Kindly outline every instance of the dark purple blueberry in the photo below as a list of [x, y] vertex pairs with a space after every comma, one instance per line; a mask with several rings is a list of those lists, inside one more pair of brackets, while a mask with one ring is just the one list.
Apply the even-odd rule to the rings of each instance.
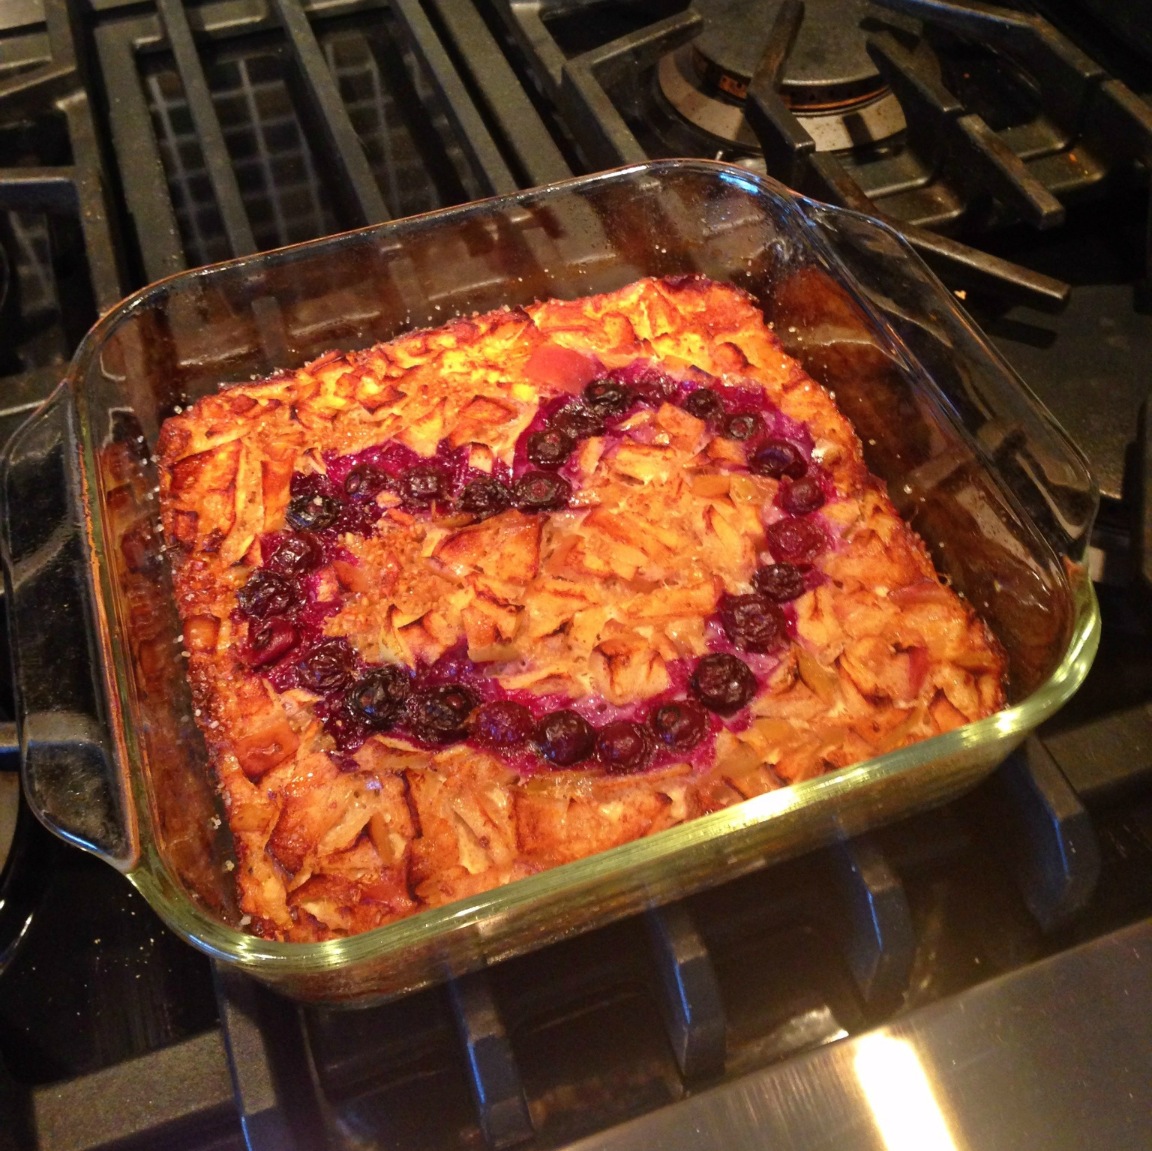
[[582, 392], [585, 405], [606, 419], [622, 415], [634, 404], [635, 398], [630, 390], [620, 383], [606, 379], [590, 382]]
[[252, 667], [260, 667], [275, 663], [296, 646], [299, 637], [296, 628], [287, 620], [282, 617], [273, 617], [254, 626], [250, 625], [248, 637], [248, 661]]
[[782, 509], [794, 515], [807, 515], [824, 505], [826, 497], [819, 479], [810, 475], [796, 480], [782, 489], [779, 499]]
[[828, 547], [828, 539], [822, 527], [812, 519], [784, 518], [768, 526], [765, 532], [767, 545], [774, 559], [793, 564], [809, 564]]
[[536, 729], [534, 741], [541, 756], [554, 765], [562, 767], [571, 765], [587, 758], [592, 754], [596, 743], [596, 733], [594, 728], [576, 712], [567, 709], [563, 709], [548, 714], [541, 720]]
[[707, 421], [721, 419], [724, 415], [724, 407], [720, 396], [712, 389], [700, 387], [694, 390], [687, 395], [683, 402], [683, 409], [698, 419]]
[[551, 426], [576, 440], [605, 434], [604, 417], [597, 411], [579, 402], [575, 402], [567, 405], [552, 417]]
[[775, 438], [766, 441], [756, 448], [748, 462], [748, 468], [752, 473], [777, 478], [788, 476], [795, 479], [804, 475], [807, 469], [807, 464], [801, 450], [794, 444], [786, 440]]
[[478, 742], [493, 748], [512, 748], [524, 745], [534, 735], [535, 721], [531, 712], [525, 705], [509, 700], [501, 700], [483, 704], [477, 712], [472, 723], [472, 735]]
[[461, 492], [458, 503], [460, 510], [483, 519], [496, 515], [508, 509], [512, 502], [512, 495], [507, 486], [498, 479], [491, 476], [481, 476], [467, 483]]
[[698, 704], [688, 700], [665, 703], [656, 708], [649, 717], [649, 723], [657, 742], [675, 751], [687, 751], [699, 743], [704, 737], [708, 728], [707, 714]]
[[464, 685], [450, 683], [417, 689], [409, 698], [407, 707], [409, 724], [414, 735], [425, 743], [445, 743], [466, 738], [469, 719], [478, 702], [474, 693]]
[[354, 675], [355, 654], [347, 640], [341, 637], [322, 638], [296, 665], [298, 686], [323, 695], [341, 690], [348, 685]]
[[369, 670], [349, 688], [346, 697], [348, 709], [371, 729], [382, 730], [392, 726], [399, 718], [412, 691], [412, 676], [407, 668], [394, 663]]
[[237, 594], [237, 600], [241, 611], [250, 618], [259, 619], [285, 614], [295, 606], [299, 598], [299, 592], [289, 579], [273, 570], [261, 569], [254, 572]]
[[350, 469], [345, 478], [343, 486], [346, 494], [351, 498], [371, 498], [384, 489], [386, 480], [381, 472], [367, 464], [359, 464]]
[[514, 483], [512, 495], [514, 504], [523, 511], [531, 513], [556, 510], [566, 507], [572, 493], [571, 485], [563, 479], [553, 474], [545, 472], [526, 472]]
[[786, 623], [779, 607], [765, 596], [755, 593], [743, 595], [725, 595], [720, 605], [720, 616], [725, 632], [733, 645], [742, 650], [761, 653], [770, 652], [783, 645], [787, 639]]
[[444, 499], [449, 494], [450, 478], [443, 468], [433, 463], [420, 463], [409, 468], [399, 477], [398, 490], [402, 499], [411, 504], [424, 507], [431, 505], [435, 501]]
[[637, 370], [634, 364], [629, 374], [629, 381], [636, 396], [641, 402], [655, 406], [674, 400], [679, 390], [679, 382], [652, 365], [644, 365]]
[[791, 563], [784, 562], [767, 565], [758, 569], [753, 577], [753, 582], [760, 593], [776, 603], [785, 603], [798, 597], [805, 591], [806, 585], [804, 573], [800, 568]]
[[529, 436], [526, 443], [526, 454], [529, 461], [537, 466], [546, 470], [556, 470], [566, 462], [576, 445], [576, 440], [564, 431], [554, 427], [544, 429]]
[[595, 756], [610, 774], [627, 774], [641, 769], [650, 756], [651, 744], [647, 731], [640, 724], [625, 720], [618, 720], [608, 724], [601, 729], [596, 739]]
[[712, 653], [698, 662], [690, 681], [691, 690], [698, 700], [708, 709], [721, 715], [729, 715], [743, 707], [751, 700], [758, 690], [757, 680], [750, 668], [741, 659], [726, 653]]
[[282, 534], [266, 562], [270, 569], [288, 575], [301, 575], [320, 566], [324, 562], [323, 550], [318, 539], [309, 532], [295, 532]]
[[739, 441], [747, 441], [762, 433], [765, 427], [762, 417], [755, 413], [739, 413], [726, 418], [722, 428], [722, 435], [727, 438]]
[[317, 490], [306, 490], [292, 496], [286, 510], [286, 520], [290, 527], [298, 531], [320, 531], [330, 527], [336, 522], [341, 510], [340, 502], [330, 496]]

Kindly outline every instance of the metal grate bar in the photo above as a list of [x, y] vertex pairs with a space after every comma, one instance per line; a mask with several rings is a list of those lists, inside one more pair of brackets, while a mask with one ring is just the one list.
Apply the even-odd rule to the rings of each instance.
[[962, 163], [971, 163], [987, 189], [1002, 202], [1011, 206], [1029, 223], [1039, 228], [1054, 227], [1064, 223], [1065, 211], [1059, 200], [1028, 172], [1024, 163], [992, 130], [979, 115], [970, 114], [951, 121], [964, 144]]
[[390, 214], [369, 165], [361, 143], [353, 127], [334, 78], [307, 17], [294, 0], [273, 0], [276, 11], [288, 37], [292, 52], [304, 80], [305, 94], [326, 149], [337, 170], [338, 192], [347, 202], [356, 224], [369, 224], [388, 220]]
[[157, 0], [157, 5], [188, 101], [189, 109], [197, 135], [201, 141], [208, 173], [233, 254], [239, 256], [255, 253], [257, 245], [242, 199], [235, 173], [191, 32], [186, 12], [179, 0]]
[[691, 40], [699, 31], [703, 22], [699, 14], [692, 9], [653, 24], [640, 32], [628, 35], [576, 57], [564, 66], [559, 99], [567, 122], [578, 127], [578, 140], [589, 162], [596, 166], [607, 167], [644, 161], [648, 155], [623, 118], [605, 87], [605, 77], [622, 69], [639, 70]]
[[818, 196], [873, 216], [894, 228], [942, 278], [955, 287], [979, 290], [1037, 307], [1058, 310], [1066, 304], [1071, 289], [1068, 284], [948, 238], [888, 217], [867, 197], [832, 154], [815, 152], [809, 158], [808, 167]]
[[1044, 228], [1062, 224], [1065, 213], [1058, 199], [1029, 173], [1023, 161], [993, 133], [981, 117], [964, 111], [962, 103], [940, 83], [931, 70], [931, 60], [923, 53], [908, 53], [891, 34], [879, 34], [869, 38], [868, 47], [883, 76], [897, 96], [908, 117], [909, 134], [921, 144], [927, 141], [937, 161], [953, 168], [962, 182], [983, 187], [1034, 226]]
[[[445, 100], [430, 99], [437, 91], [426, 70], [415, 58], [412, 72], [404, 54], [415, 55], [399, 27], [396, 34], [382, 38], [377, 47], [380, 72], [368, 72], [375, 97], [373, 108], [387, 108], [386, 93], [391, 93], [395, 109], [401, 109], [413, 142], [441, 204], [460, 202], [492, 190], [477, 156], [459, 145], [451, 125], [451, 117], [445, 110]], [[380, 147], [387, 157], [384, 174], [388, 201], [395, 215], [406, 214], [410, 192], [406, 166], [396, 154], [396, 142], [388, 132], [381, 132]], [[500, 167], [511, 189], [516, 185], [489, 137], [490, 156]], [[458, 171], [451, 154], [454, 145], [467, 163], [467, 172]], [[328, 53], [331, 65], [336, 68], [332, 47]], [[350, 115], [356, 111], [355, 106], [350, 106]]]
[[448, 986], [451, 1004], [461, 1039], [465, 1046], [472, 1091], [479, 1113], [481, 1126], [489, 1146], [496, 1149], [507, 1148], [531, 1138], [534, 1133], [520, 1076], [505, 1027], [485, 973], [480, 972], [451, 981]]
[[1067, 302], [1070, 285], [917, 227], [886, 217], [832, 153], [818, 153], [813, 139], [784, 104], [776, 90], [774, 70], [778, 69], [773, 55], [767, 67], [759, 67], [748, 88], [746, 116], [763, 149], [771, 171], [777, 171], [772, 164], [780, 162], [789, 186], [882, 220], [898, 231], [943, 278], [956, 287], [979, 289], [1041, 307], [1060, 308]]
[[1023, 64], [1040, 88], [1046, 107], [1056, 122], [1069, 132], [1078, 132], [1090, 94], [1105, 74], [1097, 64], [1067, 40], [1042, 17], [969, 0], [962, 5], [945, 0], [878, 0], [881, 6], [917, 18], [1008, 54]]
[[[74, 283], [72, 296], [60, 303], [75, 316], [79, 315], [77, 339], [90, 324], [92, 303], [101, 311], [110, 307], [125, 294], [112, 236], [103, 165], [88, 98], [80, 88], [73, 28], [67, 0], [44, 0], [51, 63], [0, 86], [0, 113], [42, 113], [46, 102], [53, 102], [66, 116], [73, 164], [53, 169], [31, 168], [6, 171], [0, 176], [2, 207], [18, 210], [26, 208], [76, 219], [83, 233], [89, 283]], [[95, 300], [88, 298], [89, 284]]]
[[0, 208], [18, 211], [63, 212], [74, 211], [77, 204], [75, 167], [69, 165], [49, 168], [37, 167], [0, 168]]
[[449, 37], [459, 46], [461, 59], [466, 59], [472, 71], [472, 78], [501, 134], [529, 185], [544, 184], [571, 177], [572, 172], [512, 69], [503, 51], [474, 7], [454, 0], [429, 0], [429, 6], [434, 9]]
[[153, 281], [183, 270], [186, 263], [176, 218], [168, 191], [165, 172], [137, 68], [136, 44], [154, 31], [152, 19], [130, 19], [99, 25], [95, 31], [96, 45], [107, 99], [113, 145], [121, 171], [132, 173], [122, 184], [129, 213], [134, 222], [147, 280]]
[[916, 950], [916, 935], [903, 885], [874, 839], [861, 836], [830, 849], [824, 857], [830, 870], [833, 890], [838, 894], [839, 908], [829, 921], [830, 928], [839, 941], [865, 1004], [890, 1008], [906, 988]]
[[[299, 1057], [306, 1045], [296, 1006], [271, 995], [260, 984], [233, 968], [214, 963], [213, 968], [229, 1072], [248, 1151], [317, 1151], [326, 1145], [322, 1130], [322, 1112], [307, 1058]], [[290, 1077], [281, 1071], [275, 1053], [288, 1053], [283, 1063], [298, 1070]]]
[[646, 919], [653, 954], [660, 977], [662, 1013], [682, 1076], [689, 1081], [719, 1076], [724, 1073], [726, 1057], [726, 1017], [711, 956], [684, 903], [675, 903], [649, 912]]
[[50, 65], [22, 74], [0, 84], [0, 109], [14, 117], [35, 114], [43, 110], [44, 106], [70, 90], [75, 85], [76, 71], [72, 65]]
[[1100, 870], [1100, 853], [1091, 819], [1048, 750], [1033, 737], [1001, 767], [982, 792], [984, 817], [980, 824], [991, 831], [996, 846], [1007, 856], [1018, 886], [1033, 917], [1046, 932], [1069, 922], [1088, 902], [1096, 886]]
[[43, 0], [43, 9], [51, 55], [49, 62], [0, 83], [0, 110], [17, 117], [25, 115], [33, 116], [41, 112], [47, 106], [76, 87], [78, 80], [75, 46], [72, 38], [71, 23], [67, 0]]
[[466, 87], [418, 0], [393, 0], [393, 10], [403, 25], [416, 55], [443, 95], [447, 112], [462, 149], [477, 173], [481, 175], [491, 193], [506, 194], [518, 190], [519, 183], [505, 160]]
[[63, 102], [76, 169], [75, 184], [79, 223], [83, 234], [90, 279], [98, 312], [104, 314], [126, 294], [110, 222], [112, 217], [106, 191], [107, 183], [87, 95], [78, 93]]
[[110, 1151], [131, 1146], [182, 1147], [209, 1144], [236, 1131], [236, 1116], [224, 1048], [219, 1031], [214, 1030], [172, 1046], [69, 1081], [36, 1088], [32, 1097], [33, 1120], [39, 1147], [62, 1151]]

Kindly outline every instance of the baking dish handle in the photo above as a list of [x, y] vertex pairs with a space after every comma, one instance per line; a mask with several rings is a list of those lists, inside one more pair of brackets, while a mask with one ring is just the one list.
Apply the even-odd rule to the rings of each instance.
[[24, 791], [33, 810], [50, 830], [124, 870], [136, 857], [124, 786], [112, 755], [98, 661], [93, 646], [95, 625], [75, 454], [74, 406], [68, 384], [62, 384], [36, 413], [12, 436], [0, 461], [0, 532]]

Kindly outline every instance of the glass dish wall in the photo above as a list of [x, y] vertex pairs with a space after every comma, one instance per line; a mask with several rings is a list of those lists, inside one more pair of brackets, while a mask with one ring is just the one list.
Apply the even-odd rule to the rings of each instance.
[[[1096, 647], [1099, 615], [1081, 561], [1097, 503], [1094, 487], [1078, 453], [1030, 394], [982, 340], [945, 290], [891, 232], [864, 218], [807, 201], [740, 169], [697, 161], [660, 161], [423, 216], [179, 275], [137, 294], [103, 319], [85, 341], [57, 398], [9, 449], [3, 487], [9, 506], [36, 461], [56, 450], [70, 479], [100, 698], [88, 709], [102, 735], [84, 739], [85, 768], [108, 802], [96, 821], [66, 755], [28, 757], [25, 785], [48, 825], [123, 869], [172, 928], [200, 947], [292, 995], [335, 1002], [367, 1002], [456, 974], [951, 798], [978, 781], [1080, 685]], [[992, 718], [845, 770], [763, 796], [660, 834], [360, 936], [321, 944], [274, 944], [244, 934], [234, 903], [227, 846], [184, 681], [179, 626], [157, 533], [153, 452], [163, 418], [221, 385], [297, 367], [333, 348], [354, 349], [460, 315], [552, 296], [573, 297], [617, 288], [642, 276], [692, 273], [733, 283], [755, 297], [790, 351], [831, 391], [864, 440], [867, 462], [932, 551], [939, 568], [987, 620], [1008, 653], [1011, 707]], [[18, 598], [17, 662], [38, 627]], [[24, 717], [26, 731], [69, 731], [57, 714]], [[25, 552], [8, 540], [8, 581], [18, 592]]]

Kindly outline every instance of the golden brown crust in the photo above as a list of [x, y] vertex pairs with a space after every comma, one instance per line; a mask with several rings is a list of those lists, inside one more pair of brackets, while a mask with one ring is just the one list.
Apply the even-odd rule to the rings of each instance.
[[[208, 396], [165, 423], [160, 442], [162, 515], [188, 651], [190, 682], [235, 839], [242, 908], [266, 937], [309, 940], [356, 932], [657, 831], [766, 790], [857, 761], [989, 714], [1003, 705], [1001, 656], [980, 620], [937, 579], [925, 550], [865, 468], [858, 439], [829, 397], [783, 350], [748, 297], [731, 288], [697, 278], [639, 282], [613, 293], [463, 319], [359, 352], [328, 355], [296, 372]], [[706, 373], [736, 387], [761, 389], [786, 418], [806, 426], [833, 495], [816, 515], [833, 544], [813, 562], [820, 575], [796, 601], [793, 641], [770, 655], [751, 657], [764, 690], [720, 728], [713, 761], [661, 762], [648, 772], [614, 777], [593, 766], [553, 772], [464, 743], [429, 749], [388, 731], [339, 754], [317, 711], [318, 695], [295, 686], [278, 692], [244, 655], [250, 625], [237, 610], [237, 594], [261, 561], [261, 537], [283, 528], [293, 473], [325, 471], [327, 460], [393, 442], [429, 458], [446, 442], [482, 470], [508, 463], [543, 400], [582, 387], [591, 356], [607, 370], [648, 359], [681, 376]], [[722, 593], [747, 593], [780, 495], [780, 480], [747, 471], [745, 447], [672, 403], [635, 408], [613, 436], [582, 439], [573, 457], [571, 505], [546, 517], [511, 510], [481, 521], [458, 513], [423, 517], [382, 494], [383, 513], [370, 534], [347, 533], [317, 579], [319, 600], [333, 605], [322, 631], [348, 639], [365, 662], [426, 665], [461, 646], [509, 691], [626, 707], [682, 688], [684, 669], [714, 646], [715, 614]]]

